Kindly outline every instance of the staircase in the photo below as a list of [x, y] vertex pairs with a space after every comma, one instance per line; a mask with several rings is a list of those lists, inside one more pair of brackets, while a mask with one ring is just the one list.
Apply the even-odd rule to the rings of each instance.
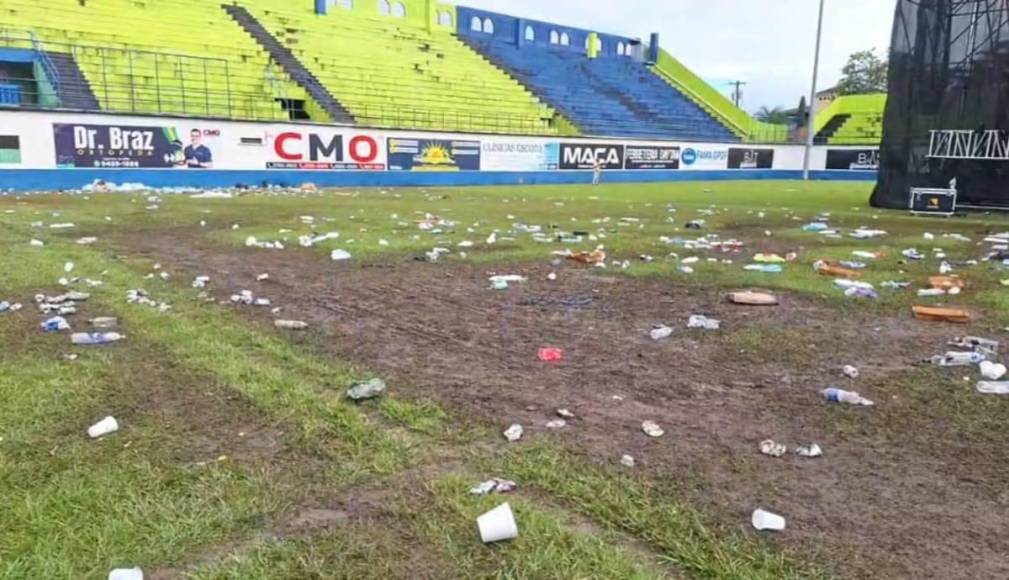
[[250, 35], [267, 51], [275, 62], [297, 83], [306, 90], [309, 94], [326, 112], [334, 123], [356, 124], [355, 120], [348, 110], [338, 101], [306, 67], [242, 6], [223, 4], [222, 8]]
[[826, 144], [848, 120], [852, 116], [849, 114], [840, 114], [835, 116], [815, 135], [815, 142], [818, 144]]
[[82, 110], [100, 110], [100, 105], [90, 86], [72, 55], [65, 53], [51, 52], [45, 51], [45, 55], [52, 64], [58, 79], [51, 79], [57, 87], [57, 94], [59, 98], [61, 107]]

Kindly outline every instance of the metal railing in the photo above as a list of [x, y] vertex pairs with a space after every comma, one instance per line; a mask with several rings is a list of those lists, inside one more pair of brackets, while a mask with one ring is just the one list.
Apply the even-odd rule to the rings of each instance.
[[38, 61], [49, 81], [56, 95], [60, 95], [61, 79], [58, 70], [44, 49], [42, 44], [33, 31], [27, 30], [5, 29], [0, 29], [0, 42], [6, 46], [15, 47], [27, 44], [30, 49], [35, 53], [35, 60]]

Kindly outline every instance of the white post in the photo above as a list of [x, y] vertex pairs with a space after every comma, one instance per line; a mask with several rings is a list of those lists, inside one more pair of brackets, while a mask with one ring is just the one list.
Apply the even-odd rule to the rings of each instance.
[[803, 175], [803, 179], [808, 181], [810, 173], [811, 154], [815, 136], [814, 129], [818, 73], [821, 47], [823, 20], [825, 0], [820, 0], [814, 63], [811, 95], [809, 103], [807, 126], [807, 140], [804, 157]]

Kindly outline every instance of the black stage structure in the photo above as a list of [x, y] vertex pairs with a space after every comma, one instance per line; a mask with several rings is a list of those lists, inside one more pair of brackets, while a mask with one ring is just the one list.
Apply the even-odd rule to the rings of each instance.
[[884, 121], [879, 180], [871, 200], [873, 206], [908, 208], [910, 188], [947, 188], [954, 179], [961, 204], [1009, 207], [1009, 0], [898, 0], [891, 47], [888, 98]]

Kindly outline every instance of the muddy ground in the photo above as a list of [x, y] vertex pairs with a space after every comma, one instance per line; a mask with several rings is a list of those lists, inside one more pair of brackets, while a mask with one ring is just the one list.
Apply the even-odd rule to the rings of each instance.
[[[578, 418], [554, 434], [603, 462], [615, 462], [626, 452], [637, 458], [642, 472], [675, 484], [722, 523], [747, 530], [750, 511], [760, 506], [785, 515], [790, 529], [772, 540], [810, 553], [847, 577], [926, 578], [1009, 578], [1003, 535], [1009, 516], [1009, 495], [1003, 491], [1008, 453], [988, 439], [976, 439], [943, 413], [944, 397], [911, 396], [903, 390], [921, 358], [943, 351], [947, 339], [970, 329], [916, 321], [904, 312], [885, 318], [785, 294], [774, 308], [739, 307], [726, 302], [720, 290], [683, 286], [664, 278], [635, 279], [567, 265], [529, 264], [504, 267], [397, 262], [380, 264], [332, 263], [314, 252], [227, 250], [181, 232], [115, 240], [116, 253], [145, 255], [186, 276], [210, 275], [210, 292], [220, 300], [246, 288], [284, 308], [282, 317], [309, 321], [314, 338], [302, 340], [391, 379], [390, 388], [400, 396], [434, 399], [458, 414], [505, 426], [523, 423], [528, 437], [548, 436], [545, 424], [559, 407], [572, 410]], [[826, 450], [822, 459], [766, 458], [757, 452], [759, 442], [769, 437], [793, 446], [815, 441]], [[850, 388], [878, 402], [877, 408], [848, 408], [823, 403], [818, 390], [833, 385]], [[503, 292], [490, 291], [487, 277], [492, 273], [525, 275], [530, 279]], [[686, 330], [689, 314], [705, 314], [723, 320], [723, 331]], [[538, 347], [564, 347], [566, 360], [554, 364], [537, 361]], [[657, 322], [677, 328], [670, 340], [653, 342], [646, 333]], [[652, 440], [640, 432], [643, 420], [657, 421], [667, 434]], [[864, 375], [853, 383], [839, 373], [842, 365], [856, 364]], [[249, 316], [269, 325], [269, 309], [242, 308]], [[270, 281], [255, 282], [262, 272], [270, 273]], [[546, 280], [550, 270], [560, 274], [556, 282]], [[973, 388], [951, 380], [951, 388]]]

